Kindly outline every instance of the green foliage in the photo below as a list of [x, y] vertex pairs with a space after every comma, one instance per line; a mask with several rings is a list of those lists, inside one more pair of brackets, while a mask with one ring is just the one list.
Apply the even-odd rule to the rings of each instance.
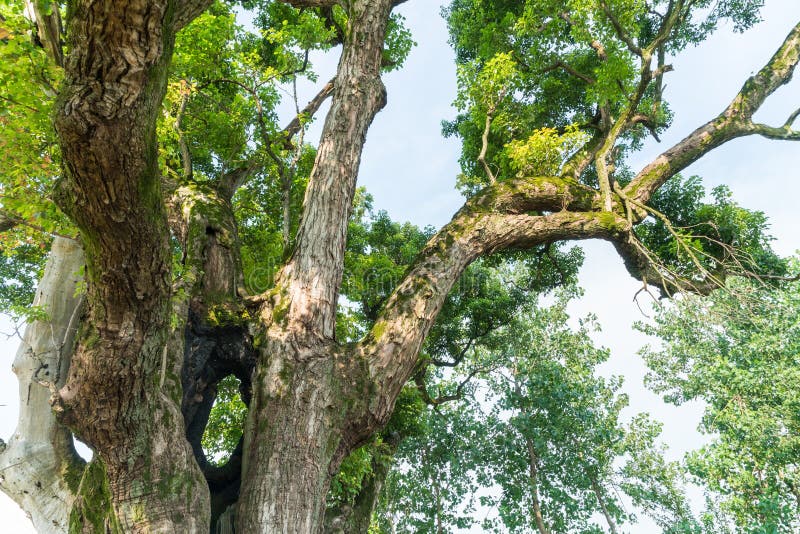
[[372, 206], [372, 197], [361, 189], [356, 196], [354, 213], [349, 225], [342, 294], [357, 306], [358, 319], [364, 327], [375, 319], [383, 303], [399, 282], [408, 267], [433, 233], [433, 228], [420, 229], [409, 223], [402, 224], [392, 221], [385, 211], [374, 212]]
[[[670, 533], [698, 533], [700, 526], [690, 512], [683, 488], [683, 473], [677, 464], [664, 461], [664, 448], [658, 441], [660, 426], [641, 413], [628, 424], [623, 424], [620, 412], [627, 404], [627, 397], [620, 393], [621, 378], [600, 376], [597, 369], [608, 359], [608, 351], [595, 347], [590, 336], [597, 326], [591, 317], [578, 322], [577, 328], [570, 328], [566, 307], [580, 293], [572, 286], [558, 292], [549, 306], [537, 305], [532, 299], [501, 327], [482, 338], [459, 370], [450, 376], [450, 382], [460, 382], [470, 368], [479, 372], [467, 387], [461, 401], [432, 412], [423, 419], [422, 434], [402, 444], [377, 516], [375, 531], [433, 531], [437, 526], [466, 528], [469, 522], [457, 514], [474, 509], [476, 499], [495, 513], [481, 523], [483, 530], [502, 532], [539, 532], [531, 509], [537, 501], [546, 527], [552, 532], [604, 532], [603, 508], [617, 527], [636, 518], [624, 509], [619, 492], [624, 492], [638, 508]], [[439, 387], [442, 394], [452, 393], [446, 383]]]
[[0, 312], [8, 313], [16, 319], [29, 320], [39, 318], [36, 312], [30, 309], [37, 282], [41, 275], [53, 232], [71, 235], [75, 232], [51, 200], [54, 183], [60, 171], [60, 156], [51, 122], [52, 108], [55, 94], [62, 72], [50, 59], [39, 44], [34, 25], [24, 14], [24, 2], [0, 2], [0, 27], [4, 36], [0, 40], [0, 158], [4, 169], [0, 176], [0, 217], [14, 219], [16, 226], [0, 235]]
[[[469, 195], [489, 183], [485, 171], [478, 161], [487, 114], [492, 115], [486, 158], [498, 179], [508, 178], [517, 172], [503, 157], [510, 142], [523, 143], [544, 127], [563, 133], [568, 126], [575, 125], [586, 134], [582, 145], [588, 148], [594, 137], [610, 126], [603, 122], [611, 117], [618, 117], [633, 104], [632, 113], [649, 117], [649, 124], [638, 123], [625, 126], [612, 155], [618, 172], [624, 170], [626, 154], [640, 147], [645, 136], [663, 131], [672, 119], [668, 104], [662, 100], [663, 84], [657, 78], [646, 86], [640, 98], [633, 98], [639, 89], [640, 58], [632, 49], [642, 49], [656, 57], [674, 54], [705, 39], [723, 21], [729, 21], [741, 31], [757, 22], [761, 0], [700, 0], [689, 2], [626, 0], [453, 0], [443, 13], [447, 19], [458, 68], [459, 91], [455, 104], [461, 113], [454, 121], [444, 124], [444, 135], [457, 136], [464, 140], [461, 161], [463, 191]], [[663, 44], [657, 39], [662, 23], [673, 15], [676, 23]], [[593, 184], [590, 168], [581, 179]]]
[[[501, 487], [500, 497], [483, 499], [498, 509], [499, 519], [504, 527], [515, 532], [532, 532], [536, 529], [529, 511], [534, 497], [540, 501], [542, 517], [553, 532], [586, 531], [593, 522], [592, 515], [600, 509], [592, 484], [602, 487], [610, 482], [615, 443], [621, 439], [623, 434], [618, 422], [620, 410], [627, 405], [627, 398], [618, 394], [620, 378], [604, 379], [596, 375], [596, 367], [608, 358], [608, 352], [594, 347], [588, 333], [596, 327], [590, 318], [573, 331], [567, 326], [566, 306], [571, 292], [564, 292], [553, 306], [531, 309], [529, 319], [512, 324], [502, 332], [503, 348], [495, 353], [482, 355], [482, 361], [494, 369], [487, 380], [495, 404], [487, 419], [486, 445], [489, 461], [484, 468], [486, 480]], [[626, 518], [616, 497], [611, 491], [603, 491], [602, 498], [617, 522]], [[487, 529], [500, 530], [498, 521], [486, 523]]]
[[465, 414], [472, 409], [472, 404], [466, 403], [446, 408], [443, 414], [428, 410], [422, 415], [421, 424], [425, 431], [408, 438], [401, 445], [396, 457], [398, 467], [390, 473], [382, 498], [375, 528], [376, 532], [413, 532], [417, 533], [442, 532], [468, 528], [477, 521], [470, 515], [474, 510], [474, 501], [471, 497], [476, 488], [475, 459], [467, 455], [478, 453], [471, 447], [479, 437], [479, 430]]
[[405, 19], [401, 14], [393, 13], [390, 17], [388, 25], [383, 54], [383, 68], [384, 72], [389, 72], [400, 69], [408, 56], [411, 50], [416, 44], [413, 40], [411, 32], [405, 25]]
[[516, 175], [522, 177], [557, 175], [568, 158], [588, 141], [587, 135], [572, 124], [567, 127], [564, 133], [560, 134], [552, 128], [543, 128], [536, 130], [524, 141], [510, 141], [505, 148], [505, 152], [512, 170], [516, 171]]
[[217, 465], [224, 465], [231, 453], [236, 447], [242, 435], [247, 409], [240, 397], [240, 381], [231, 375], [225, 378], [217, 384], [216, 398], [208, 419], [208, 423], [202, 438], [202, 447], [210, 462]]
[[[800, 448], [800, 417], [797, 381], [800, 376], [797, 312], [800, 307], [800, 284], [794, 281], [773, 289], [755, 282], [735, 279], [707, 298], [686, 296], [660, 312], [653, 326], [641, 325], [642, 330], [663, 339], [664, 347], [644, 349], [643, 354], [651, 371], [648, 377], [649, 384], [669, 402], [680, 404], [693, 400], [703, 400], [707, 406], [699, 429], [712, 438], [708, 444], [685, 459], [690, 473], [714, 495], [721, 495], [723, 510], [733, 517], [738, 528], [750, 532], [791, 532], [800, 528], [797, 516]], [[796, 260], [791, 269], [797, 270]]]
[[785, 273], [785, 263], [772, 250], [769, 244], [773, 239], [768, 233], [769, 225], [763, 212], [745, 209], [736, 203], [727, 187], [719, 186], [713, 189], [711, 203], [706, 200], [706, 192], [699, 177], [693, 176], [685, 179], [678, 176], [659, 189], [653, 197], [651, 205], [670, 220], [669, 226], [661, 218], [650, 218], [635, 228], [637, 235], [660, 260], [677, 274], [690, 277], [698, 271], [698, 264], [712, 273], [723, 271], [740, 275], [756, 274], [781, 275]]

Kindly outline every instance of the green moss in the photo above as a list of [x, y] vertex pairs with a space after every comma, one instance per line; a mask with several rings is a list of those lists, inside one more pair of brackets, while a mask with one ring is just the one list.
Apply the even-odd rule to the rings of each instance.
[[382, 337], [385, 332], [387, 326], [387, 322], [383, 320], [378, 320], [373, 326], [371, 332], [372, 337], [374, 340], [378, 340]]
[[232, 303], [211, 304], [206, 315], [206, 323], [211, 326], [246, 326], [252, 319], [247, 309]]
[[618, 215], [613, 212], [609, 212], [604, 211], [595, 213], [595, 216], [599, 222], [601, 226], [609, 230], [615, 230], [613, 231], [621, 230], [619, 227]]
[[69, 489], [73, 493], [78, 493], [80, 487], [80, 483], [87, 465], [82, 461], [66, 461], [62, 463], [61, 473], [61, 477]]
[[281, 296], [277, 298], [272, 311], [273, 322], [280, 325], [286, 325], [289, 309], [289, 300], [285, 292], [281, 292]]
[[95, 459], [86, 466], [78, 488], [78, 496], [69, 515], [69, 534], [81, 534], [87, 532], [102, 534], [109, 532], [116, 534], [122, 531], [111, 506], [111, 495], [105, 468], [100, 460]]
[[163, 498], [167, 498], [171, 496], [179, 495], [182, 493], [189, 493], [194, 483], [192, 476], [188, 473], [179, 473], [171, 476], [166, 476], [160, 479], [156, 486], [156, 490], [159, 496]]

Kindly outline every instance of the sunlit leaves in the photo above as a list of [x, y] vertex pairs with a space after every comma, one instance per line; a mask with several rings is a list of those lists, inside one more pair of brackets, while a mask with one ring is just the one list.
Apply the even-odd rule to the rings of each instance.
[[24, 12], [22, 2], [0, 2], [0, 25], [3, 35], [0, 39], [0, 160], [3, 170], [0, 174], [0, 203], [3, 216], [15, 220], [16, 227], [0, 235], [0, 269], [3, 273], [0, 288], [0, 310], [23, 318], [32, 301], [36, 282], [41, 274], [52, 233], [74, 234], [69, 224], [52, 202], [53, 187], [60, 172], [60, 157], [51, 123], [51, 115], [56, 89], [61, 77], [61, 72], [37, 41], [35, 25]]
[[225, 378], [217, 384], [216, 398], [208, 420], [202, 440], [203, 449], [210, 462], [217, 465], [223, 465], [227, 460], [230, 453], [234, 450], [242, 435], [247, 409], [239, 394], [239, 381], [232, 375]]
[[389, 19], [383, 54], [383, 60], [382, 64], [384, 72], [389, 72], [401, 68], [405, 60], [408, 56], [411, 50], [416, 44], [413, 39], [411, 32], [404, 24], [405, 19], [401, 14], [393, 13]]
[[510, 165], [519, 177], [558, 175], [567, 158], [587, 142], [588, 135], [572, 125], [562, 134], [551, 128], [543, 128], [536, 130], [526, 140], [512, 141], [506, 145], [505, 152], [510, 161]]

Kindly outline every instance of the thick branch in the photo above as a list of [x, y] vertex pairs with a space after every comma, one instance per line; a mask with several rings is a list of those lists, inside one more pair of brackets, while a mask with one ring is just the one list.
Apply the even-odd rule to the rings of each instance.
[[175, 30], [177, 31], [188, 25], [193, 20], [208, 8], [213, 2], [213, 0], [179, 0], [177, 3], [175, 21]]
[[[670, 178], [715, 148], [737, 137], [754, 134], [775, 133], [753, 125], [752, 116], [775, 90], [790, 81], [795, 67], [800, 59], [800, 23], [794, 27], [778, 50], [764, 67], [756, 74], [747, 80], [730, 105], [719, 115], [690, 134], [678, 143], [663, 153], [643, 169], [638, 174], [624, 190], [625, 195], [635, 201], [642, 204], [647, 202], [655, 191]], [[794, 138], [784, 136], [778, 138]]]
[[71, 433], [57, 421], [50, 405], [51, 391], [63, 384], [70, 362], [75, 332], [80, 321], [82, 296], [76, 294], [80, 268], [84, 265], [83, 251], [76, 241], [56, 237], [53, 243], [48, 261], [33, 304], [46, 308], [48, 318], [31, 322], [27, 326], [13, 365], [19, 384], [20, 409], [17, 427], [7, 447], [0, 444], [0, 472], [0, 487], [29, 515], [39, 533], [55, 534], [67, 531], [70, 508], [76, 497], [73, 483], [80, 479], [83, 462], [74, 451]]
[[331, 339], [334, 334], [336, 303], [341, 282], [346, 234], [362, 151], [368, 129], [377, 113], [386, 103], [385, 88], [380, 77], [386, 29], [392, 4], [390, 0], [363, 0], [353, 2], [350, 11], [350, 28], [339, 63], [331, 107], [325, 122], [314, 166], [311, 172], [303, 204], [303, 213], [298, 230], [294, 253], [280, 275], [277, 284], [282, 290], [283, 307], [287, 307], [287, 320], [302, 330], [309, 330]]
[[[574, 182], [552, 178], [518, 180], [500, 183], [485, 190], [466, 204], [443, 229], [430, 240], [404, 279], [387, 301], [370, 333], [359, 346], [358, 350], [368, 363], [371, 377], [379, 396], [370, 405], [371, 414], [363, 414], [382, 422], [391, 412], [393, 399], [413, 371], [418, 352], [449, 291], [468, 265], [480, 256], [511, 248], [528, 248], [540, 244], [563, 240], [598, 238], [618, 239], [627, 232], [628, 224], [625, 218], [614, 213], [599, 213], [599, 199], [594, 191]], [[556, 213], [531, 216], [531, 211], [552, 211]]]

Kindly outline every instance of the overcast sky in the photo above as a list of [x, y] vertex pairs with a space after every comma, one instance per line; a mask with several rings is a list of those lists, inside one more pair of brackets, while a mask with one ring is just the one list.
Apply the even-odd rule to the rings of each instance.
[[[459, 145], [454, 139], [442, 139], [440, 121], [454, 117], [451, 105], [455, 92], [455, 69], [444, 23], [440, 16], [439, 0], [411, 0], [400, 7], [417, 42], [403, 70], [385, 75], [389, 103], [376, 119], [370, 131], [361, 166], [360, 181], [375, 198], [375, 208], [387, 210], [393, 219], [438, 227], [447, 222], [463, 201], [454, 188], [458, 167]], [[676, 115], [674, 124], [659, 144], [652, 142], [632, 161], [635, 170], [723, 109], [748, 77], [766, 62], [800, 16], [800, 0], [766, 0], [762, 23], [740, 36], [724, 28], [698, 48], [686, 51], [672, 61], [676, 70], [666, 76], [666, 97]], [[636, 352], [649, 340], [631, 329], [632, 322], [644, 319], [632, 299], [641, 284], [630, 278], [610, 245], [596, 241], [582, 244], [587, 256], [579, 278], [586, 292], [583, 299], [571, 307], [574, 316], [596, 313], [604, 331], [594, 337], [598, 343], [611, 349], [611, 359], [603, 372], [624, 375], [631, 404], [628, 415], [645, 410], [664, 423], [664, 437], [670, 446], [670, 459], [677, 459], [703, 442], [696, 430], [702, 407], [694, 405], [677, 408], [665, 404], [641, 385], [645, 369]], [[798, 202], [800, 195], [800, 145], [751, 137], [726, 143], [684, 172], [702, 176], [708, 189], [723, 182], [731, 187], [736, 200], [747, 208], [763, 210], [771, 219], [776, 251], [786, 256], [800, 249]], [[18, 403], [16, 380], [10, 369], [19, 338], [0, 339], [0, 437], [7, 439], [14, 431]], [[756, 118], [779, 126], [800, 103], [800, 82], [796, 81], [776, 92]], [[24, 534], [34, 529], [13, 502], [0, 492], [0, 531]], [[328, 80], [333, 73], [336, 58], [318, 60], [319, 80]], [[630, 532], [654, 532], [644, 523]], [[0, 330], [9, 331], [8, 321], [2, 321]], [[310, 98], [316, 90], [308, 87], [305, 97]]]

